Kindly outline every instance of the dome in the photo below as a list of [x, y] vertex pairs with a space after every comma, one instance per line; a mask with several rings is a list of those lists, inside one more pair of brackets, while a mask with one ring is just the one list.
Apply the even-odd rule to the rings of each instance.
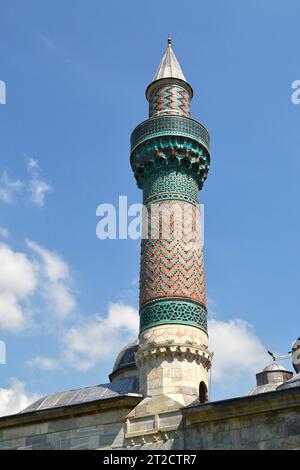
[[274, 362], [270, 364], [263, 369], [263, 372], [278, 371], [287, 371], [287, 370], [284, 366], [280, 365], [275, 362]]
[[256, 379], [257, 383], [256, 387], [251, 390], [247, 395], [255, 395], [268, 392], [275, 391], [283, 384], [293, 377], [293, 373], [289, 371], [284, 367], [280, 364], [273, 362], [264, 368], [260, 373], [256, 374]]
[[117, 378], [137, 376], [137, 369], [135, 359], [135, 354], [138, 348], [138, 337], [125, 345], [123, 349], [119, 353], [116, 359], [112, 372], [109, 377], [111, 382]]
[[293, 388], [300, 387], [300, 373], [299, 373], [293, 377], [289, 380], [284, 383], [277, 388], [278, 391]]

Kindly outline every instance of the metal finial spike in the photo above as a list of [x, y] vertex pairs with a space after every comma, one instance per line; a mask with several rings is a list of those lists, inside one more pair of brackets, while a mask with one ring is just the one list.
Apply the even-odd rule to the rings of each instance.
[[172, 40], [171, 39], [170, 32], [168, 35], [168, 44], [170, 47]]

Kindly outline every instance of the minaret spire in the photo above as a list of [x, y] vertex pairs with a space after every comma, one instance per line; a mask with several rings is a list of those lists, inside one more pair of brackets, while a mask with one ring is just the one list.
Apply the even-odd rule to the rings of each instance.
[[146, 91], [146, 96], [149, 102], [150, 97], [152, 93], [158, 86], [166, 84], [169, 85], [177, 85], [185, 89], [189, 96], [189, 101], [193, 96], [193, 91], [186, 79], [172, 47], [172, 41], [171, 36], [172, 35], [168, 34], [167, 47], [159, 65], [154, 76], [153, 80], [148, 87]]
[[174, 52], [172, 48], [172, 42], [170, 34], [168, 34], [168, 41], [167, 48], [165, 52], [158, 68], [155, 74], [153, 81], [155, 81], [164, 78], [176, 78], [181, 80], [186, 81], [186, 79], [183, 73], [179, 63]]

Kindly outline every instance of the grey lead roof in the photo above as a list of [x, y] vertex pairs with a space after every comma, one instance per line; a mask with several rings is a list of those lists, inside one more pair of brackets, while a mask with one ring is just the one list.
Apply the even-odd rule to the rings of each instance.
[[273, 362], [267, 366], [263, 369], [263, 372], [272, 371], [287, 371], [287, 369], [282, 365], [275, 362]]
[[100, 400], [117, 397], [136, 395], [140, 396], [139, 392], [138, 381], [134, 376], [129, 378], [124, 378], [117, 380], [112, 383], [83, 388], [75, 390], [54, 393], [43, 397], [22, 411], [21, 413], [24, 413], [54, 408], [75, 405]]
[[180, 79], [186, 82], [186, 80], [181, 68], [172, 48], [170, 35], [168, 38], [168, 45], [164, 55], [154, 77], [153, 81], [165, 78], [175, 78]]
[[263, 393], [274, 391], [277, 389], [278, 385], [278, 383], [268, 383], [270, 384], [266, 384], [258, 386], [254, 388], [249, 391], [248, 395], [251, 396]]
[[113, 372], [121, 368], [124, 368], [130, 366], [135, 366], [135, 354], [138, 348], [138, 344], [139, 344], [138, 338], [135, 338], [135, 339], [131, 341], [127, 344], [123, 348], [118, 355], [113, 368]]
[[298, 373], [292, 378], [281, 385], [276, 389], [278, 390], [284, 390], [286, 389], [300, 387], [300, 373]]

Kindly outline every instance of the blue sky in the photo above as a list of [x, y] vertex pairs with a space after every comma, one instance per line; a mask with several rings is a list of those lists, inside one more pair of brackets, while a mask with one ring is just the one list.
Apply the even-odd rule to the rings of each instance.
[[[216, 339], [211, 338], [219, 356], [213, 376], [212, 399], [246, 393], [255, 383], [255, 371], [269, 359], [262, 351], [266, 347], [285, 354], [299, 333], [299, 266], [298, 243], [299, 237], [300, 107], [291, 103], [292, 82], [300, 78], [298, 49], [300, 4], [295, 0], [271, 0], [242, 2], [235, 0], [190, 1], [110, 2], [71, 0], [33, 1], [0, 0], [0, 79], [6, 82], [8, 103], [0, 106], [0, 226], [2, 230], [2, 253], [6, 263], [12, 263], [20, 288], [11, 285], [0, 292], [0, 337], [7, 345], [7, 364], [0, 367], [0, 387], [6, 401], [10, 390], [25, 400], [49, 392], [106, 382], [118, 349], [134, 332], [138, 292], [139, 248], [136, 240], [101, 241], [96, 238], [96, 207], [102, 202], [117, 203], [119, 195], [127, 195], [129, 203], [140, 201], [141, 195], [135, 184], [129, 164], [129, 139], [132, 129], [148, 116], [145, 92], [164, 51], [168, 32], [172, 34], [174, 49], [183, 70], [194, 91], [191, 114], [207, 126], [211, 136], [212, 167], [201, 195], [201, 202], [205, 204], [205, 251], [209, 313]], [[103, 327], [113, 336], [106, 352], [102, 353]], [[115, 333], [113, 314], [121, 319]], [[236, 341], [236, 350], [229, 350], [232, 338]]]

